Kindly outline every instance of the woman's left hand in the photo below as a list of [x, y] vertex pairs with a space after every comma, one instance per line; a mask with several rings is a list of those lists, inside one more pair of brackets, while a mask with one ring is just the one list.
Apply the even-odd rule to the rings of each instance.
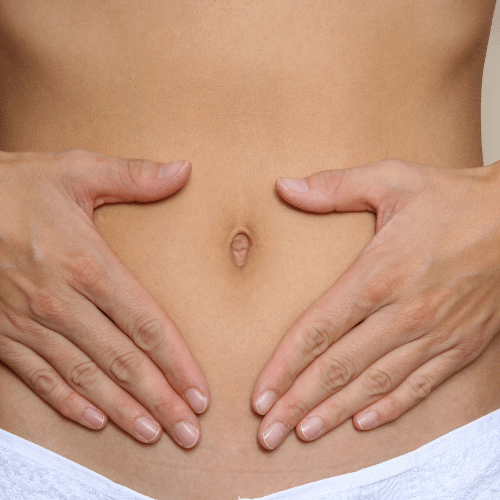
[[475, 168], [449, 169], [394, 160], [387, 160], [354, 168], [320, 172], [304, 179], [279, 179], [275, 187], [281, 197], [293, 206], [312, 212], [371, 211], [376, 213], [376, 234], [361, 254], [333, 286], [306, 311], [289, 330], [258, 378], [252, 396], [253, 409], [265, 416], [259, 428], [259, 442], [267, 449], [275, 449], [294, 427], [300, 440], [315, 440], [351, 417], [357, 430], [367, 430], [396, 419], [423, 399], [440, 384], [480, 355], [500, 329], [500, 164]]

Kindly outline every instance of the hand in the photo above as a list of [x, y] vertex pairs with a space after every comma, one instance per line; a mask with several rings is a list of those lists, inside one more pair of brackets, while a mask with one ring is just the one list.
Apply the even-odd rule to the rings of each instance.
[[93, 223], [93, 209], [105, 203], [158, 200], [176, 192], [187, 182], [191, 169], [189, 161], [166, 165], [144, 160], [113, 158], [83, 150], [45, 153], [0, 153], [0, 359], [23, 379], [33, 390], [63, 415], [91, 429], [101, 429], [107, 424], [107, 416], [123, 429], [141, 442], [150, 443], [159, 439], [162, 426], [176, 442], [185, 447], [195, 446], [200, 436], [199, 422], [194, 412], [202, 413], [208, 405], [209, 391], [203, 374], [177, 329], [161, 308], [125, 267], [100, 236]]
[[376, 234], [358, 258], [329, 290], [301, 316], [287, 333], [258, 378], [252, 396], [253, 409], [265, 416], [259, 428], [259, 441], [267, 450], [276, 448], [294, 427], [300, 440], [313, 440], [330, 431], [352, 416], [355, 427], [360, 430], [370, 429], [396, 419], [423, 399], [441, 383], [478, 357], [500, 329], [500, 225], [499, 176], [495, 167], [448, 169], [393, 160], [389, 160], [354, 168], [317, 173], [305, 179], [278, 179], [276, 186], [279, 195], [289, 203], [304, 210], [322, 213], [336, 211], [376, 211]]

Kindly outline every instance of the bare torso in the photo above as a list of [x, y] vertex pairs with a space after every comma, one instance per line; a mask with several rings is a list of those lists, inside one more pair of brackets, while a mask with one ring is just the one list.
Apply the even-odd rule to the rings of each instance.
[[[0, 367], [0, 427], [47, 448], [133, 489], [160, 500], [253, 497], [369, 466], [407, 452], [451, 430], [500, 407], [499, 342], [494, 342], [480, 358], [444, 383], [421, 404], [395, 422], [369, 432], [357, 432], [349, 421], [315, 443], [302, 443], [293, 434], [274, 452], [265, 452], [257, 443], [256, 432], [260, 419], [250, 408], [250, 394], [254, 381], [288, 327], [349, 266], [373, 235], [375, 218], [369, 213], [310, 215], [284, 205], [273, 192], [274, 179], [280, 176], [303, 176], [319, 170], [349, 167], [391, 158], [446, 167], [481, 166], [480, 97], [482, 71], [495, 0], [440, 0], [419, 3], [413, 0], [256, 1], [53, 0], [0, 0], [0, 151], [88, 149], [115, 156], [148, 158], [160, 161], [190, 159], [194, 170], [186, 188], [170, 198], [154, 204], [109, 206], [96, 211], [95, 220], [103, 236], [176, 323], [208, 378], [213, 405], [201, 419], [203, 434], [199, 447], [186, 452], [164, 435], [155, 445], [141, 445], [111, 423], [101, 432], [92, 432], [58, 415], [5, 367]], [[248, 233], [251, 243], [245, 266], [240, 268], [231, 257], [231, 242], [238, 232]]]

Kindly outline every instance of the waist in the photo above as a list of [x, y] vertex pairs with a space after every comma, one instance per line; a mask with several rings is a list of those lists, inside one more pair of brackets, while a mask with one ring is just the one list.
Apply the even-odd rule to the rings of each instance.
[[[320, 479], [360, 469], [405, 453], [500, 406], [500, 379], [497, 366], [499, 342], [494, 342], [480, 358], [443, 384], [421, 404], [395, 422], [369, 432], [357, 432], [349, 421], [315, 443], [302, 443], [292, 433], [278, 450], [270, 453], [260, 448], [255, 437], [260, 418], [251, 411], [250, 396], [254, 381], [281, 338], [297, 317], [339, 277], [374, 235], [374, 215], [367, 213], [354, 213], [321, 215], [304, 213], [285, 205], [273, 193], [274, 178], [280, 175], [304, 175], [322, 169], [354, 165], [338, 162], [322, 163], [303, 155], [298, 162], [278, 161], [280, 151], [269, 161], [261, 150], [234, 143], [232, 157], [221, 163], [221, 154], [213, 151], [208, 141], [199, 140], [188, 157], [175, 150], [169, 159], [189, 158], [193, 164], [192, 178], [181, 192], [159, 203], [106, 206], [95, 212], [95, 222], [101, 234], [176, 323], [206, 375], [212, 394], [212, 406], [201, 419], [203, 434], [201, 443], [195, 450], [183, 451], [165, 436], [154, 446], [139, 445], [110, 423], [105, 430], [95, 434], [59, 416], [3, 367], [0, 372], [0, 394], [3, 404], [0, 426], [142, 493], [158, 499], [255, 497]], [[237, 266], [231, 257], [230, 243], [239, 232], [248, 234], [250, 245], [245, 265]], [[383, 157], [381, 149], [373, 147], [373, 159]], [[479, 164], [479, 158], [471, 156], [469, 162]]]
[[[104, 238], [177, 324], [205, 373], [212, 392], [212, 407], [201, 418], [203, 436], [198, 448], [182, 451], [165, 436], [154, 446], [139, 445], [112, 424], [95, 434], [59, 416], [6, 369], [0, 366], [0, 427], [52, 450], [114, 480], [160, 500], [253, 497], [362, 468], [400, 455], [500, 406], [497, 343], [398, 421], [366, 433], [357, 432], [349, 421], [315, 443], [302, 443], [292, 433], [278, 450], [269, 453], [258, 447], [256, 433], [260, 418], [250, 410], [250, 393], [255, 379], [288, 327], [349, 266], [373, 235], [373, 214], [307, 214], [282, 204], [272, 191], [276, 176], [303, 176], [319, 170], [350, 167], [391, 157], [446, 167], [481, 166], [480, 85], [485, 44], [477, 45], [481, 22], [462, 30], [471, 9], [455, 9], [455, 23], [446, 22], [441, 4], [409, 17], [407, 8], [360, 9], [354, 24], [350, 4], [319, 2], [314, 9], [289, 9], [287, 5], [277, 5], [279, 14], [253, 8], [241, 10], [236, 25], [224, 10], [209, 18], [212, 5], [195, 16], [192, 9], [164, 12], [112, 6], [95, 9], [47, 11], [52, 33], [30, 28], [23, 16], [5, 15], [1, 67], [5, 69], [0, 92], [0, 150], [15, 151], [84, 148], [115, 156], [142, 157], [160, 161], [187, 159], [194, 165], [190, 182], [181, 192], [159, 203], [102, 207], [94, 217]], [[245, 267], [234, 265], [229, 245], [237, 232], [247, 233], [251, 243]], [[331, 18], [331, 22], [319, 23], [314, 16]], [[261, 42], [263, 32], [272, 34], [269, 41]], [[398, 11], [406, 21], [394, 23]], [[80, 22], [93, 30], [77, 30]]]
[[[500, 411], [498, 410], [438, 438], [414, 451], [357, 472], [310, 483], [277, 494], [281, 498], [300, 495], [304, 499], [314, 499], [321, 495], [332, 496], [339, 500], [362, 498], [369, 491], [379, 495], [384, 491], [397, 494], [400, 499], [410, 497], [431, 498], [436, 497], [436, 487], [441, 487], [458, 499], [468, 499], [472, 491], [477, 494], [495, 491], [500, 482], [500, 451], [496, 445], [500, 427]], [[4, 481], [4, 497], [9, 492], [15, 495], [20, 487], [26, 495], [39, 493], [40, 483], [36, 480], [42, 476], [45, 490], [66, 492], [68, 489], [94, 495], [104, 494], [111, 498], [142, 499], [148, 498], [116, 484], [108, 479], [32, 443], [0, 429], [0, 450], [4, 459], [0, 466]], [[258, 500], [276, 500], [276, 495], [272, 494]], [[467, 473], [463, 474], [464, 462], [467, 467]]]
[[[316, 442], [302, 443], [293, 434], [272, 454], [260, 448], [255, 437], [260, 418], [251, 411], [250, 396], [254, 380], [293, 321], [343, 273], [367, 244], [374, 232], [374, 215], [367, 213], [312, 215], [289, 207], [274, 195], [274, 178], [281, 176], [303, 176], [323, 169], [346, 168], [390, 157], [447, 167], [482, 165], [478, 108], [451, 106], [444, 112], [431, 105], [432, 97], [413, 120], [399, 119], [393, 109], [377, 108], [378, 120], [364, 123], [358, 106], [354, 119], [345, 105], [337, 117], [321, 108], [318, 100], [302, 108], [303, 117], [309, 116], [306, 127], [291, 110], [283, 119], [267, 123], [244, 120], [244, 109], [233, 109], [231, 121], [222, 113], [211, 120], [178, 119], [175, 128], [159, 125], [159, 117], [149, 108], [151, 131], [146, 122], [126, 128], [111, 118], [96, 122], [94, 127], [76, 127], [81, 116], [74, 110], [58, 110], [71, 125], [62, 130], [55, 116], [31, 136], [4, 121], [4, 128], [13, 132], [4, 136], [5, 150], [85, 148], [116, 156], [142, 157], [163, 161], [187, 159], [194, 165], [190, 181], [178, 194], [156, 203], [107, 206], [95, 212], [95, 222], [101, 234], [177, 325], [205, 373], [212, 393], [212, 407], [201, 418], [203, 437], [197, 449], [182, 451], [165, 436], [154, 446], [139, 445], [111, 424], [96, 434], [62, 418], [4, 368], [0, 368], [1, 427], [75, 461], [111, 479], [157, 499], [257, 497], [294, 486], [359, 469], [405, 453], [500, 406], [497, 341], [479, 359], [443, 384], [422, 403], [397, 421], [366, 433], [357, 432], [349, 421]], [[229, 246], [237, 233], [248, 234], [250, 245], [244, 267], [234, 264]], [[444, 133], [443, 121], [451, 125]]]

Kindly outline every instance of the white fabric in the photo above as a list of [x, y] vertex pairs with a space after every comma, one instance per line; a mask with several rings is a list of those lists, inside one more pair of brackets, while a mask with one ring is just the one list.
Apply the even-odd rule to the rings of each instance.
[[152, 500], [151, 498], [140, 494], [126, 487], [119, 485], [100, 475], [80, 465], [37, 445], [5, 431], [0, 428], [0, 500]]
[[[297, 487], [254, 500], [487, 500], [500, 499], [500, 409], [449, 433], [412, 452], [374, 466], [354, 472]], [[0, 429], [0, 500], [152, 500], [147, 497], [115, 483], [102, 476], [39, 446]], [[189, 490], [185, 497], [189, 500]]]
[[379, 464], [352, 473], [334, 477], [301, 486], [253, 500], [491, 500], [500, 500], [500, 409], [440, 437], [414, 451]]

